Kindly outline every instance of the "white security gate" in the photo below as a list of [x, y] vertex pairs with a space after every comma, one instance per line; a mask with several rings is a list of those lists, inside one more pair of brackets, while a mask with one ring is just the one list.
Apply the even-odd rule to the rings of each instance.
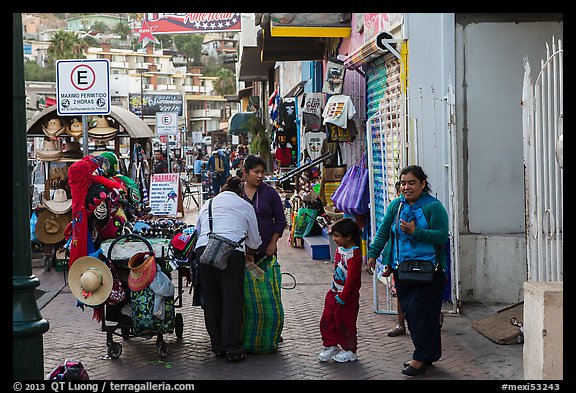
[[[418, 152], [419, 138], [425, 133], [431, 133], [436, 147], [435, 157], [446, 156], [436, 169], [446, 167], [446, 174], [448, 195], [447, 208], [449, 214], [450, 232], [450, 274], [451, 288], [450, 299], [453, 305], [452, 313], [458, 313], [460, 307], [458, 250], [459, 246], [458, 206], [455, 125], [455, 99], [451, 82], [447, 94], [444, 98], [436, 98], [433, 87], [428, 95], [424, 95], [422, 89], [417, 97], [407, 97], [400, 95], [382, 100], [377, 111], [367, 120], [366, 128], [369, 168], [370, 200], [373, 205], [370, 211], [371, 233], [373, 238], [389, 203], [397, 196], [394, 186], [401, 170], [404, 166], [414, 164], [418, 165], [422, 158]], [[396, 313], [392, 306], [390, 290], [391, 284], [390, 279], [381, 278], [383, 267], [379, 262], [373, 280], [374, 311], [380, 313]], [[386, 309], [379, 308], [377, 285], [379, 279], [387, 285], [386, 296]], [[442, 146], [447, 146], [449, 152], [445, 152]], [[445, 124], [442, 119], [448, 119]]]
[[522, 103], [524, 150], [526, 218], [528, 273], [528, 281], [563, 281], [563, 194], [562, 161], [556, 155], [562, 153], [560, 143], [562, 139], [563, 109], [563, 51], [561, 41], [555, 42], [553, 37], [551, 48], [546, 44], [546, 60], [541, 60], [540, 70], [533, 84], [531, 80], [529, 61], [524, 62], [524, 79]]

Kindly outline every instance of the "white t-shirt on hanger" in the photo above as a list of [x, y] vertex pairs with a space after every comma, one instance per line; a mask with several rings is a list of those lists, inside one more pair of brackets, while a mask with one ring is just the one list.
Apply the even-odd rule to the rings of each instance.
[[323, 124], [330, 123], [345, 129], [348, 124], [348, 120], [352, 118], [356, 114], [356, 110], [349, 96], [347, 95], [333, 95], [328, 100], [324, 109], [323, 116]]

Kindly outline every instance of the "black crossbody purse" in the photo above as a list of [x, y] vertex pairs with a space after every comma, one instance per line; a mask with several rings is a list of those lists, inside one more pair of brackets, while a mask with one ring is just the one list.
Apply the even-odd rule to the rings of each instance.
[[222, 271], [226, 268], [228, 260], [236, 248], [240, 246], [246, 237], [244, 237], [237, 242], [231, 240], [222, 236], [213, 233], [212, 214], [212, 199], [210, 199], [208, 207], [210, 231], [208, 235], [208, 242], [206, 247], [199, 259], [200, 262], [217, 268]]
[[[398, 267], [398, 277], [400, 281], [407, 283], [419, 285], [424, 285], [433, 283], [436, 266], [431, 262], [427, 260], [403, 260]], [[396, 248], [397, 258], [399, 261], [399, 252], [398, 239], [400, 231], [399, 222], [399, 217], [403, 202], [400, 202], [400, 205], [398, 209], [396, 220]]]

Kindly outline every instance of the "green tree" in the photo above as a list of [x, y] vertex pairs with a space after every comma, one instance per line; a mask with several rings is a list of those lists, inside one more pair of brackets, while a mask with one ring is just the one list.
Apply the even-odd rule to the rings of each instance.
[[119, 35], [121, 40], [125, 40], [132, 35], [132, 31], [129, 25], [125, 22], [120, 22], [114, 26], [113, 32]]
[[50, 60], [54, 62], [61, 59], [81, 59], [85, 58], [84, 52], [88, 47], [85, 41], [79, 37], [78, 33], [70, 31], [58, 30], [60, 31], [55, 32], [50, 42], [47, 52]]
[[202, 43], [204, 38], [204, 34], [194, 33], [196, 34], [178, 34], [173, 36], [173, 41], [176, 48], [178, 52], [182, 53], [186, 57], [188, 64], [196, 66], [201, 64], [201, 59]]
[[25, 80], [28, 81], [56, 82], [56, 78], [55, 67], [42, 68], [36, 61], [31, 61], [29, 60], [24, 62], [24, 68]]
[[93, 23], [90, 29], [91, 33], [97, 34], [100, 33], [104, 34], [105, 33], [109, 30], [108, 26], [103, 22], [101, 21], [97, 21]]
[[216, 74], [217, 79], [214, 84], [214, 89], [218, 94], [222, 96], [236, 94], [236, 79], [234, 73], [230, 70], [225, 68], [221, 68]]

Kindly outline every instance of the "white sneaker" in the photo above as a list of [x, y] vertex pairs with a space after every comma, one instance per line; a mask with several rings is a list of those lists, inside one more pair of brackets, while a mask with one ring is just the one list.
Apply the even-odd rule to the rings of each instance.
[[325, 347], [323, 351], [318, 355], [319, 360], [323, 362], [325, 362], [329, 360], [336, 354], [341, 350], [338, 346], [332, 346], [330, 347]]
[[332, 360], [342, 363], [345, 362], [354, 361], [358, 360], [358, 356], [354, 352], [345, 350], [342, 350], [337, 354], [332, 357]]

